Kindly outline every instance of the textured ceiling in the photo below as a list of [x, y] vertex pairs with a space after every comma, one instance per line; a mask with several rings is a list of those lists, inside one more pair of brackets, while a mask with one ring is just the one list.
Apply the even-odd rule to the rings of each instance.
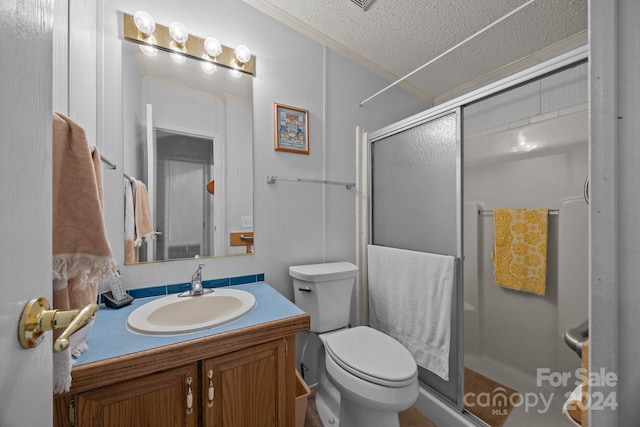
[[[319, 33], [325, 36], [322, 41], [331, 47], [339, 47], [342, 52], [359, 58], [359, 62], [388, 72], [398, 77], [404, 76], [525, 3], [525, 0], [376, 0], [365, 12], [350, 0], [244, 0], [249, 4], [298, 29], [306, 27], [311, 35]], [[500, 70], [506, 73], [528, 64], [556, 50], [575, 47], [586, 42], [587, 16], [587, 0], [537, 0], [472, 40], [410, 77], [407, 81], [422, 92], [423, 96], [437, 101], [446, 99], [500, 76]]]

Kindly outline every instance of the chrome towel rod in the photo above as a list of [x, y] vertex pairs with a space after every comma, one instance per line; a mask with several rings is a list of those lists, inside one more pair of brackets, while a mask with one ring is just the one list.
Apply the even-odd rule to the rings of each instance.
[[[100, 157], [102, 162], [103, 162], [109, 166], [111, 170], [112, 169], [117, 169], [117, 168], [116, 164], [112, 162], [101, 154]], [[132, 183], [136, 180], [125, 173], [123, 173], [123, 176]]]
[[308, 179], [300, 178], [282, 177], [271, 175], [267, 175], [267, 184], [273, 184], [277, 181], [286, 181], [299, 182], [314, 183], [335, 185], [339, 185], [344, 186], [349, 190], [357, 185], [354, 183], [341, 182], [322, 180]]
[[111, 169], [116, 169], [116, 164], [115, 164], [109, 160], [101, 154], [100, 157], [102, 161], [103, 162], [108, 165]]
[[[478, 215], [488, 216], [492, 216], [494, 212], [493, 210], [478, 210]], [[559, 210], [557, 209], [549, 209], [548, 212], [549, 215], [557, 215], [559, 214]]]

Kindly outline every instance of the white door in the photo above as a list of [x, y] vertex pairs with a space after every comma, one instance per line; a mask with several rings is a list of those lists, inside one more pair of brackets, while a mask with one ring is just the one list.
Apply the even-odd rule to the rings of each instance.
[[31, 299], [44, 296], [51, 302], [52, 242], [51, 140], [52, 130], [52, 29], [53, 21], [52, 2], [37, 0], [2, 0], [0, 11], [0, 50], [3, 56], [0, 66], [0, 179], [0, 322], [0, 426], [47, 426], [52, 424], [52, 342], [50, 332], [38, 348], [28, 350], [22, 349], [17, 340], [18, 321], [23, 307]]
[[[191, 253], [195, 251], [200, 256], [204, 256], [206, 247], [204, 227], [205, 223], [205, 216], [204, 195], [206, 186], [204, 164], [200, 163], [170, 159], [168, 163], [167, 185], [168, 193], [167, 197], [168, 203], [166, 218], [167, 225], [166, 230], [166, 243], [167, 249], [172, 247], [179, 248], [190, 248], [179, 257], [193, 257]], [[175, 258], [170, 253], [169, 259]]]

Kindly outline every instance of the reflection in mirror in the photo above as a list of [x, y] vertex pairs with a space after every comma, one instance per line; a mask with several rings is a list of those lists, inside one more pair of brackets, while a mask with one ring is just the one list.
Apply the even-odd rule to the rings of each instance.
[[211, 224], [216, 224], [212, 209], [214, 192], [202, 191], [212, 181], [213, 155], [213, 140], [164, 131], [156, 130], [156, 216], [156, 228], [165, 231], [157, 236], [155, 255], [155, 260], [161, 260], [213, 255], [215, 253], [211, 245]]
[[124, 173], [145, 184], [148, 191], [150, 216], [154, 227], [156, 238], [145, 242], [137, 249], [135, 258], [127, 256], [126, 263], [253, 253], [253, 209], [252, 76], [160, 50], [144, 51], [138, 44], [122, 41]]

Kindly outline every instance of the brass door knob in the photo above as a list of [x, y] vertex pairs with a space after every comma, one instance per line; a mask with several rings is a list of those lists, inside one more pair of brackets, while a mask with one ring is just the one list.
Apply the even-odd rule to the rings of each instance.
[[63, 332], [56, 340], [54, 344], [54, 351], [61, 351], [65, 349], [69, 346], [69, 337], [94, 319], [97, 314], [98, 309], [98, 305], [93, 303], [86, 306], [80, 310], [71, 310], [67, 311], [57, 310], [51, 310], [48, 302], [46, 298], [42, 297], [28, 302], [21, 315], [18, 332], [20, 344], [27, 349], [37, 347], [42, 340], [44, 332], [55, 329], [66, 328]]

